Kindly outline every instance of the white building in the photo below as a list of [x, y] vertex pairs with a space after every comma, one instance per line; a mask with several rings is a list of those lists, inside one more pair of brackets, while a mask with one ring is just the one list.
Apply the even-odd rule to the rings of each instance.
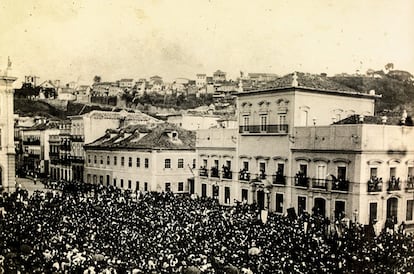
[[108, 130], [104, 136], [89, 144], [85, 145], [86, 158], [85, 171], [86, 182], [96, 184], [111, 185], [125, 189], [147, 191], [170, 191], [178, 193], [194, 193], [193, 174], [195, 167], [195, 133], [180, 128], [169, 124], [160, 124], [152, 127], [144, 126], [131, 126], [117, 130]]

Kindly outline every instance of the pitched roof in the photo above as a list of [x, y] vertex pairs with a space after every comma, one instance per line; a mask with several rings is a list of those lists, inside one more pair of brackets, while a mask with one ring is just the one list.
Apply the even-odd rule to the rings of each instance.
[[[147, 126], [139, 125], [126, 127], [118, 130], [116, 134], [109, 132], [104, 136], [85, 146], [86, 149], [131, 149], [177, 150], [184, 150], [195, 149], [195, 140], [196, 136], [194, 132], [186, 130], [172, 124], [164, 123], [153, 126]], [[171, 138], [171, 132], [177, 132], [177, 138]]]
[[[341, 91], [358, 92], [353, 89], [339, 83], [335, 82], [324, 76], [313, 74], [300, 72], [296, 72], [297, 78], [297, 87], [302, 87], [321, 90]], [[267, 82], [265, 85], [260, 87], [260, 89], [267, 88], [281, 88], [294, 87], [293, 83], [294, 81], [294, 73], [290, 73], [282, 77], [280, 77], [272, 81]]]

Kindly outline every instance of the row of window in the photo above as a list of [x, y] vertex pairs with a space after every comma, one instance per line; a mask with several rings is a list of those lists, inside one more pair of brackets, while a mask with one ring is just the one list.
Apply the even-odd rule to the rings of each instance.
[[[397, 167], [390, 167], [389, 170], [389, 178], [398, 178], [397, 173]], [[378, 171], [378, 167], [371, 167], [370, 170], [370, 178], [375, 178], [379, 177]], [[407, 177], [413, 177], [414, 175], [414, 167], [410, 166], [407, 169]]]
[[[266, 114], [261, 114], [259, 115], [260, 127], [260, 131], [265, 131], [267, 130], [268, 122], [268, 115]], [[248, 130], [250, 125], [251, 125], [250, 120], [250, 116], [248, 115], [243, 115], [243, 120], [242, 118], [243, 124], [242, 123], [244, 129], [245, 127], [245, 130]], [[278, 115], [278, 124], [280, 125], [284, 125], [287, 123], [286, 116], [285, 114], [281, 115]]]
[[[398, 199], [394, 197], [393, 198], [389, 198], [387, 201], [386, 216], [387, 219], [392, 219], [393, 223], [397, 223], [398, 221], [397, 217], [398, 215]], [[375, 223], [378, 218], [378, 203], [376, 202], [373, 202], [369, 203], [369, 222], [371, 223]], [[406, 203], [406, 207], [405, 220], [408, 221], [413, 221], [414, 219], [414, 200], [407, 200]]]
[[[138, 181], [133, 182], [132, 180], [128, 180], [120, 179], [118, 182], [117, 178], [113, 178], [112, 183], [111, 182], [110, 175], [106, 175], [106, 179], [105, 177], [106, 183], [105, 183], [107, 186], [111, 185], [115, 187], [126, 188], [134, 191], [137, 190], [142, 190], [141, 187], [140, 182]], [[104, 177], [103, 175], [98, 176], [98, 175], [87, 174], [87, 183], [94, 184], [98, 184], [104, 185]], [[148, 191], [148, 182], [144, 182], [143, 189], [144, 191]]]
[[[118, 181], [115, 177], [112, 182], [113, 187], [118, 187], [123, 188], [125, 187], [130, 190], [141, 190], [140, 182], [139, 181], [135, 181], [135, 185], [134, 186], [132, 180], [128, 180], [120, 179], [118, 185]], [[100, 175], [99, 177], [95, 175], [87, 174], [87, 182], [89, 183], [98, 184], [104, 184], [104, 176]], [[165, 186], [164, 190], [167, 192], [171, 192], [172, 190], [171, 186], [171, 182], [165, 182]], [[178, 182], [178, 186], [177, 191], [179, 192], [183, 192], [184, 190], [184, 182]], [[110, 179], [110, 175], [106, 175], [106, 185], [111, 185]], [[144, 182], [143, 190], [148, 192], [148, 182]], [[98, 178], [99, 178], [99, 182], [98, 183]], [[123, 183], [125, 182], [126, 184]]]
[[[137, 157], [135, 160], [135, 165], [137, 168], [141, 167], [141, 158]], [[112, 164], [115, 166], [118, 165], [118, 158], [117, 156], [113, 156]], [[149, 158], [144, 158], [144, 168], [149, 168]], [[133, 165], [133, 159], [132, 157], [128, 157], [128, 167], [132, 167]], [[121, 157], [120, 158], [120, 164], [121, 166], [125, 166], [125, 157], [123, 156]], [[107, 155], [106, 160], [106, 165], [111, 165], [111, 157]], [[98, 164], [98, 156], [94, 154], [93, 158], [93, 162], [94, 164]], [[104, 163], [104, 156], [100, 156], [99, 159], [99, 164], [103, 165]], [[92, 160], [92, 156], [88, 154], [87, 158], [88, 164], [91, 164]]]
[[[166, 158], [164, 161], [164, 168], [168, 169], [172, 168], [172, 160], [170, 158]], [[179, 158], [177, 161], [177, 168], [184, 168], [184, 160], [183, 158]], [[195, 168], [196, 166], [196, 159], [193, 159], [192, 166], [192, 168]]]

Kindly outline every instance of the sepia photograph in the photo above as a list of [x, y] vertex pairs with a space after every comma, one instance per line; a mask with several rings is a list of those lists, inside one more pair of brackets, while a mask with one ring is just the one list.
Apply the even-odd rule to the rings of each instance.
[[89, 274], [185, 274], [384, 273], [397, 274], [414, 273], [414, 0], [351, 0], [345, 1], [323, 0], [226, 0], [0, 0], [0, 274], [62, 273]]

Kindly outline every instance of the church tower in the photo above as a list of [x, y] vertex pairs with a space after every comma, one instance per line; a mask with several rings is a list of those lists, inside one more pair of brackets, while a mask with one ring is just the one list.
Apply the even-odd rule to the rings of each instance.
[[0, 192], [5, 191], [9, 192], [14, 190], [15, 186], [15, 156], [14, 133], [14, 120], [13, 97], [14, 89], [11, 87], [17, 78], [16, 77], [6, 76], [11, 67], [11, 63], [9, 59], [7, 70], [6, 68], [5, 74], [0, 72]]

